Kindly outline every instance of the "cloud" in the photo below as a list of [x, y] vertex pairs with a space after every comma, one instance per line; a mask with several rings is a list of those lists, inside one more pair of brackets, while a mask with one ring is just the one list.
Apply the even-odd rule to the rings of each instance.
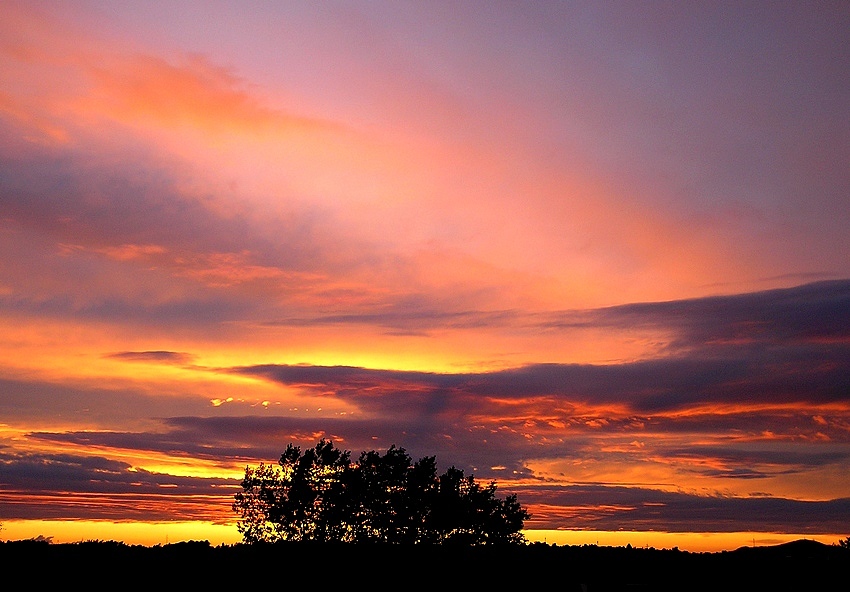
[[149, 393], [141, 386], [110, 387], [96, 384], [90, 385], [74, 384], [29, 378], [23, 379], [1, 378], [0, 383], [0, 415], [6, 425], [18, 427], [27, 426], [30, 430], [37, 426], [63, 424], [78, 422], [90, 427], [119, 426], [146, 424], [153, 418], [182, 414], [202, 415], [209, 410], [210, 404], [205, 398], [190, 394], [170, 394], [163, 396]]
[[[0, 452], [0, 484], [5, 491], [0, 496], [4, 502], [4, 516], [8, 519], [93, 519], [158, 521], [175, 519], [225, 522], [233, 519], [230, 505], [239, 480], [164, 475], [129, 467], [127, 463], [89, 456], [24, 454], [18, 455]], [[515, 493], [532, 515], [525, 528], [544, 529], [564, 528], [594, 530], [654, 530], [668, 532], [691, 532], [695, 529], [711, 532], [767, 531], [805, 533], [840, 532], [850, 516], [850, 498], [821, 501], [805, 501], [767, 496], [741, 497], [716, 495], [710, 496], [635, 487], [596, 485], [550, 486], [525, 486], [502, 481], [499, 485], [499, 495]], [[15, 495], [19, 490], [27, 490], [27, 496]]]
[[183, 416], [159, 420], [160, 429], [136, 432], [95, 430], [54, 432], [42, 431], [29, 433], [26, 440], [42, 446], [49, 443], [79, 447], [95, 447], [100, 450], [131, 451], [137, 454], [163, 454], [176, 459], [195, 459], [233, 470], [258, 462], [276, 462], [289, 443], [309, 448], [322, 438], [330, 439], [339, 447], [352, 451], [355, 458], [361, 451], [384, 450], [394, 445], [406, 448], [416, 458], [435, 455], [441, 467], [457, 466], [484, 478], [499, 476], [515, 479], [529, 473], [522, 460], [528, 452], [528, 445], [519, 434], [495, 432], [453, 424], [423, 426], [416, 420], [402, 421], [332, 417], [262, 416]]
[[560, 528], [569, 523], [571, 529], [592, 530], [625, 530], [675, 532], [690, 532], [696, 523], [706, 532], [789, 532], [819, 534], [825, 532], [844, 532], [844, 525], [850, 516], [850, 497], [824, 501], [806, 501], [776, 497], [703, 496], [680, 492], [669, 492], [633, 487], [612, 487], [597, 485], [560, 487], [511, 487], [531, 510], [532, 518], [526, 524], [527, 528], [541, 529]]
[[181, 188], [187, 172], [142, 150], [131, 159], [107, 157], [105, 163], [86, 155], [91, 150], [70, 148], [59, 157], [27, 150], [0, 160], [0, 244], [6, 253], [17, 253], [16, 258], [6, 257], [0, 265], [5, 284], [15, 287], [2, 293], [3, 308], [28, 314], [112, 320], [133, 319], [155, 324], [205, 324], [211, 320], [249, 319], [271, 305], [271, 310], [260, 317], [280, 315], [268, 293], [287, 294], [296, 283], [300, 290], [325, 283], [331, 259], [324, 253], [322, 232], [315, 229], [309, 213], [265, 221], [278, 227], [281, 239], [272, 244], [250, 218], [254, 215], [238, 208], [226, 214]]
[[[385, 244], [382, 236], [356, 236], [342, 220], [345, 213], [317, 202], [308, 202], [284, 184], [276, 189], [273, 208], [266, 199], [256, 200], [204, 176], [188, 161], [162, 152], [136, 136], [129, 135], [113, 142], [99, 141], [48, 149], [38, 145], [0, 148], [0, 244], [5, 251], [19, 254], [0, 263], [0, 271], [14, 288], [0, 303], [15, 312], [116, 321], [123, 318], [154, 324], [203, 324], [211, 320], [245, 322], [257, 327], [362, 325], [398, 335], [420, 335], [444, 327], [460, 330], [483, 328], [508, 322], [513, 313], [476, 308], [498, 302], [492, 295], [498, 282], [523, 280], [459, 253], [442, 254], [440, 269], [455, 265], [451, 278], [433, 272], [434, 258]], [[481, 268], [473, 279], [468, 273], [473, 264]]]
[[670, 339], [665, 345], [670, 352], [699, 347], [721, 352], [721, 346], [813, 344], [850, 341], [850, 280], [842, 279], [815, 282], [794, 287], [741, 294], [715, 296], [660, 302], [637, 303], [603, 308], [563, 311], [533, 311], [518, 309], [458, 309], [455, 304], [422, 294], [402, 295], [379, 310], [357, 311], [345, 314], [321, 314], [273, 320], [264, 324], [271, 326], [373, 325], [416, 333], [442, 328], [506, 328], [565, 333], [584, 330], [634, 331], [640, 330], [654, 333], [657, 340]]
[[229, 372], [263, 377], [308, 392], [344, 398], [372, 411], [389, 413], [415, 409], [421, 413], [466, 414], [491, 401], [540, 400], [548, 405], [552, 400], [580, 406], [619, 406], [624, 412], [646, 413], [693, 409], [706, 405], [723, 404], [740, 407], [800, 403], [816, 405], [847, 402], [846, 378], [850, 369], [850, 346], [828, 346], [748, 355], [749, 359], [728, 355], [716, 359], [684, 358], [662, 359], [610, 365], [534, 364], [517, 368], [484, 373], [443, 374], [373, 370], [363, 368], [269, 365], [235, 368]]
[[673, 329], [677, 332], [677, 338], [671, 346], [681, 348], [755, 344], [788, 346], [796, 344], [817, 343], [850, 343], [850, 281], [842, 279], [816, 282], [795, 287], [742, 294], [653, 303], [638, 303], [594, 311], [585, 322], [606, 322], [622, 326], [633, 324]]
[[118, 352], [106, 355], [105, 357], [115, 359], [136, 362], [149, 362], [182, 365], [188, 365], [194, 361], [195, 356], [185, 353], [166, 351], [144, 351], [136, 352], [128, 351], [126, 352]]
[[[155, 452], [239, 464], [250, 458], [275, 458], [291, 439], [308, 446], [324, 434], [359, 450], [400, 445], [419, 455], [433, 455], [483, 475], [509, 479], [526, 478], [541, 470], [539, 463], [584, 457], [629, 462], [665, 457], [704, 476], [733, 480], [747, 477], [761, 480], [777, 475], [845, 464], [850, 422], [846, 412], [849, 350], [843, 338], [847, 282], [829, 282], [761, 294], [653, 304], [581, 313], [582, 323], [599, 316], [611, 324], [645, 323], [674, 329], [672, 339], [683, 345], [669, 348], [667, 357], [612, 364], [532, 364], [488, 372], [420, 372], [345, 366], [266, 364], [231, 367], [192, 367], [213, 381], [230, 376], [259, 379], [264, 388], [282, 387], [280, 392], [266, 390], [261, 395], [273, 402], [259, 414], [252, 402], [229, 393], [230, 403], [214, 406], [209, 396], [155, 396], [137, 389], [92, 388], [18, 379], [5, 381], [2, 410], [7, 423], [47, 425], [55, 417], [79, 417], [96, 422], [89, 431], [43, 431], [31, 434], [34, 439]], [[193, 354], [155, 349], [107, 353], [107, 359], [185, 366], [197, 361]], [[122, 421], [166, 423], [160, 432], [132, 432], [120, 426]], [[751, 339], [731, 339], [753, 318], [760, 319]], [[345, 413], [318, 410], [342, 402], [348, 407]], [[810, 330], [800, 330], [801, 319], [811, 319]], [[801, 447], [796, 453], [782, 446], [794, 443]]]
[[132, 467], [127, 463], [102, 457], [67, 454], [16, 454], [0, 451], [0, 499], [3, 503], [3, 517], [9, 519], [35, 519], [139, 521], [192, 520], [219, 522], [230, 521], [230, 504], [239, 480], [232, 479], [185, 477], [155, 473]]
[[278, 416], [185, 416], [160, 419], [161, 429], [141, 432], [102, 431], [32, 432], [27, 437], [34, 442], [51, 442], [87, 447], [164, 454], [175, 458], [198, 459], [234, 468], [256, 460], [275, 461], [289, 443], [309, 447], [323, 437], [354, 453], [396, 445], [406, 448], [414, 456], [436, 455], [442, 466], [456, 465], [483, 478], [509, 482], [532, 477], [552, 479], [552, 470], [542, 466], [550, 461], [567, 468], [561, 479], [574, 472], [573, 480], [584, 474], [568, 468], [573, 461], [648, 466], [661, 462], [692, 476], [726, 479], [760, 479], [846, 465], [850, 456], [846, 446], [850, 424], [841, 413], [824, 421], [836, 424], [830, 428], [811, 417], [806, 424], [799, 414], [748, 411], [718, 415], [658, 417], [636, 416], [618, 418], [586, 411], [583, 415], [559, 416], [536, 407], [515, 418], [496, 417], [497, 408], [481, 407], [465, 418], [423, 418], [421, 411], [413, 408], [408, 415], [317, 417], [313, 414]]
[[69, 147], [57, 152], [45, 150], [36, 146], [20, 152], [4, 151], [0, 166], [3, 173], [1, 214], [5, 220], [53, 237], [60, 243], [100, 250], [118, 260], [130, 260], [127, 245], [140, 245], [135, 254], [150, 257], [164, 252], [206, 250], [241, 251], [248, 224], [238, 210], [226, 217], [185, 188], [188, 172], [179, 159], [165, 157], [141, 141], [128, 138], [119, 144], [96, 143], [86, 147]]
[[127, 122], [171, 128], [189, 127], [208, 135], [218, 136], [244, 132], [261, 135], [301, 132], [340, 132], [340, 126], [331, 122], [287, 113], [264, 106], [260, 100], [247, 89], [246, 83], [227, 68], [214, 65], [204, 55], [190, 54], [179, 63], [171, 63], [160, 57], [151, 55], [135, 55], [117, 60], [107, 65], [100, 63], [90, 65], [88, 69], [95, 86], [83, 104], [91, 111]]
[[353, 312], [346, 314], [314, 314], [308, 317], [277, 319], [263, 324], [269, 326], [288, 326], [299, 327], [315, 325], [370, 325], [387, 328], [402, 334], [424, 334], [437, 329], [468, 329], [497, 327], [514, 324], [524, 316], [521, 312], [514, 310], [457, 310], [453, 302], [441, 302], [433, 298], [426, 298], [422, 295], [403, 295], [394, 299], [379, 312]]

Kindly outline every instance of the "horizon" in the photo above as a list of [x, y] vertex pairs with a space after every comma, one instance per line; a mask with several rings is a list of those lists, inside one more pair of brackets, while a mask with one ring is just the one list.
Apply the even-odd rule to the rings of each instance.
[[523, 528], [529, 540], [712, 550], [807, 538], [832, 545], [850, 532], [850, 326], [850, 98], [849, 5], [745, 2], [720, 5], [477, 2], [121, 2], [57, 0], [45, 3], [11, 1], [0, 4], [0, 393], [0, 537], [163, 542], [178, 537], [221, 543], [239, 540], [230, 504], [247, 466], [275, 462], [289, 443], [308, 448], [324, 437], [353, 454], [402, 446], [415, 460], [429, 455], [517, 498], [532, 515]]
[[[759, 533], [689, 533], [558, 531], [525, 531], [527, 535], [525, 544], [540, 543], [553, 546], [577, 546], [628, 547], [661, 550], [675, 550], [692, 553], [722, 553], [746, 547], [772, 547], [802, 541], [811, 541], [830, 546], [836, 546], [848, 537], [836, 538], [832, 535], [803, 535]], [[238, 535], [234, 537], [235, 527], [220, 525], [214, 528], [199, 528], [197, 523], [180, 523], [167, 525], [133, 524], [139, 529], [127, 529], [111, 523], [89, 524], [81, 529], [78, 523], [57, 529], [58, 521], [48, 521], [37, 523], [28, 521], [13, 529], [22, 536], [11, 538], [0, 537], [0, 542], [44, 541], [50, 544], [70, 544], [90, 542], [120, 543], [130, 546], [154, 547], [164, 545], [196, 542], [207, 543], [214, 547], [247, 544]], [[127, 540], [108, 535], [118, 533], [130, 536]], [[58, 531], [58, 535], [41, 535], [41, 531]], [[85, 536], [86, 532], [105, 536]], [[207, 536], [196, 536], [205, 532]], [[38, 530], [40, 534], [33, 535]]]

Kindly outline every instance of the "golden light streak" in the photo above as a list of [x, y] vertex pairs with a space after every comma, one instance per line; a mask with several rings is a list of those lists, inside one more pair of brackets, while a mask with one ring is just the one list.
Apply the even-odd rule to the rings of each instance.
[[[81, 457], [104, 457], [114, 461], [127, 463], [131, 472], [141, 470], [176, 477], [190, 477], [228, 479], [242, 479], [246, 460], [236, 459], [229, 461], [191, 456], [182, 456], [172, 453], [122, 448], [118, 446], [102, 445], [89, 442], [80, 443], [66, 441], [61, 444], [64, 453], [77, 455]], [[3, 429], [0, 433], [1, 439], [14, 443], [16, 452], [34, 454], [55, 452], [57, 446], [54, 442], [28, 437], [28, 431], [17, 429]], [[43, 426], [43, 431], [60, 433], [71, 426]], [[80, 426], [73, 426], [75, 430]]]
[[40, 536], [48, 538], [55, 543], [71, 543], [95, 540], [100, 541], [116, 541], [131, 545], [155, 546], [188, 541], [209, 541], [212, 546], [236, 544], [242, 541], [234, 523], [226, 524], [198, 521], [146, 522], [122, 522], [79, 520], [70, 521], [48, 520], [8, 520], [3, 522], [3, 529], [0, 534], [6, 540], [22, 540], [35, 538]]
[[[155, 546], [188, 541], [209, 541], [212, 546], [240, 544], [241, 538], [234, 524], [221, 524], [199, 521], [149, 522], [69, 521], [45, 520], [8, 520], [3, 522], [3, 529], [0, 534], [4, 540], [21, 540], [47, 536], [55, 543], [73, 543], [93, 540], [106, 541], [119, 541], [129, 545]], [[677, 548], [681, 551], [695, 553], [713, 553], [754, 546], [771, 546], [803, 539], [814, 540], [830, 546], [847, 537], [845, 533], [796, 534], [792, 533], [746, 532], [714, 533], [642, 531], [548, 530], [525, 529], [523, 533], [529, 542], [540, 542], [552, 545], [587, 545], [665, 549]]]

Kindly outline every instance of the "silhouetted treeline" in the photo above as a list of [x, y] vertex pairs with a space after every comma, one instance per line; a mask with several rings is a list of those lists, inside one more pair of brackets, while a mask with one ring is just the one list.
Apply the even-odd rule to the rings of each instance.
[[212, 546], [205, 541], [143, 547], [109, 541], [56, 544], [32, 541], [0, 542], [0, 560], [7, 583], [18, 582], [32, 588], [81, 585], [88, 590], [154, 586], [225, 589], [231, 586], [265, 588], [318, 587], [329, 589], [408, 590], [502, 589], [604, 592], [614, 591], [685, 590], [846, 590], [850, 557], [850, 549], [803, 540], [788, 544], [715, 553], [690, 553], [685, 551], [647, 548], [549, 545], [541, 543], [504, 546], [361, 544], [289, 542]]

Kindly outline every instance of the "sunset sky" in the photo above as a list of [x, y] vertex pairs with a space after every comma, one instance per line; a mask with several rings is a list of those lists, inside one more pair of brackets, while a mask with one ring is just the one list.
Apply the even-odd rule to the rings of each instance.
[[100, 538], [152, 545], [180, 540], [240, 541], [230, 506], [246, 466], [276, 461], [289, 443], [311, 448], [323, 436], [353, 454], [400, 445], [414, 458], [434, 455], [441, 471], [453, 465], [517, 498], [532, 516], [525, 526], [529, 540], [711, 550], [809, 537], [832, 544], [850, 531], [850, 2], [379, 1], [311, 2], [2, 1], [0, 10], [0, 540], [47, 536], [58, 542]]

